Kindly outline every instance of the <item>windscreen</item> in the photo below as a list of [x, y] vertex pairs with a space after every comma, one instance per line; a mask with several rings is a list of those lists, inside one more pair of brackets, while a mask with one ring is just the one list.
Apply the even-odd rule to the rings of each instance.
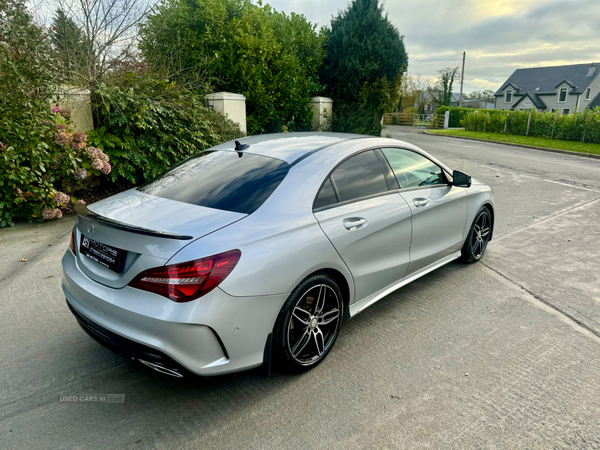
[[253, 154], [228, 151], [206, 151], [185, 161], [157, 179], [138, 188], [138, 190], [147, 194], [196, 205], [246, 214], [250, 214], [260, 207], [278, 186], [288, 173], [289, 165], [281, 160]]

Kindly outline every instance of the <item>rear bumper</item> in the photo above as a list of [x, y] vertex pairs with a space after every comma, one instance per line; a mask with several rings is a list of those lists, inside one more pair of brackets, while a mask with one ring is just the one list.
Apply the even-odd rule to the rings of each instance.
[[99, 343], [115, 353], [130, 359], [146, 361], [159, 365], [171, 371], [179, 374], [183, 376], [190, 372], [170, 357], [159, 351], [116, 334], [104, 328], [88, 319], [75, 310], [67, 300], [67, 305], [82, 329], [91, 337]]
[[103, 285], [92, 280], [80, 270], [75, 257], [68, 250], [63, 258], [63, 290], [70, 308], [84, 330], [104, 346], [126, 357], [148, 361], [183, 373], [187, 371], [197, 375], [207, 376], [231, 373], [258, 367], [263, 363], [265, 344], [287, 295], [256, 297], [231, 297], [218, 288], [207, 295], [189, 303], [175, 303], [161, 296], [129, 287], [117, 289]]

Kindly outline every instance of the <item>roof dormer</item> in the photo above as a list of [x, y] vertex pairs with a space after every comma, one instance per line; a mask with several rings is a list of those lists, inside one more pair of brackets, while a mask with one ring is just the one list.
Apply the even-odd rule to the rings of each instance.
[[555, 89], [557, 89], [565, 84], [569, 86], [572, 90], [573, 89], [577, 87], [574, 82], [565, 79], [555, 86]]
[[557, 103], [566, 103], [569, 95], [569, 91], [577, 87], [573, 83], [566, 80], [564, 80], [555, 87], [557, 95]]

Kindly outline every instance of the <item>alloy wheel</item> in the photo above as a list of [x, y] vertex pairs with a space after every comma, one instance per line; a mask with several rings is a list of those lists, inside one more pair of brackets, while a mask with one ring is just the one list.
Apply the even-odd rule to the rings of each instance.
[[293, 308], [287, 329], [287, 344], [290, 355], [298, 363], [304, 365], [312, 365], [322, 358], [334, 343], [341, 318], [341, 310], [340, 299], [330, 285], [320, 284], [312, 287], [305, 292]]
[[475, 259], [479, 259], [483, 255], [490, 237], [490, 228], [491, 220], [488, 212], [484, 210], [480, 214], [476, 220], [471, 238], [471, 253]]

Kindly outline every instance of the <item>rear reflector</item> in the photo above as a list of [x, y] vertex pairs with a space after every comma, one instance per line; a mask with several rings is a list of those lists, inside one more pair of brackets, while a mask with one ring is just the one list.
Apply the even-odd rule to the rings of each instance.
[[76, 256], [76, 252], [75, 235], [75, 228], [73, 228], [71, 236], [70, 245], [70, 247], [69, 247], [72, 253]]
[[198, 298], [208, 293], [218, 286], [231, 272], [239, 260], [242, 253], [238, 250], [232, 250], [224, 253], [193, 261], [156, 268], [145, 271], [140, 274], [131, 282], [129, 286], [161, 295], [175, 302], [187, 302]]

